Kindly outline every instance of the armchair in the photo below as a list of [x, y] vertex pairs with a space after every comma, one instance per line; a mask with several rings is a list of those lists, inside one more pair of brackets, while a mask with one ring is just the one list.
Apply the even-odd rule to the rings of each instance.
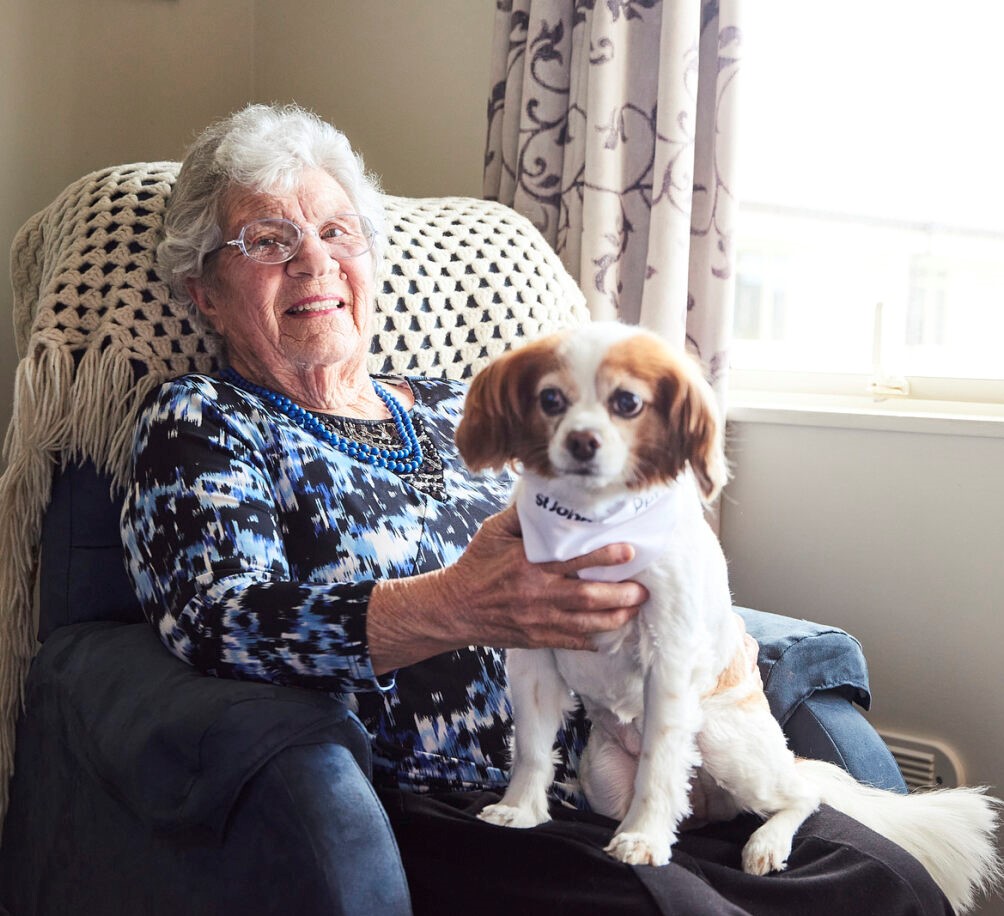
[[[219, 345], [173, 303], [153, 261], [161, 213], [177, 171], [177, 163], [142, 163], [99, 171], [76, 182], [22, 228], [11, 250], [19, 356], [17, 395], [0, 492], [0, 785], [7, 806], [0, 850], [0, 905], [13, 913], [260, 913], [410, 913], [407, 886], [387, 819], [371, 787], [369, 738], [346, 704], [323, 693], [205, 677], [168, 654], [141, 615], [124, 571], [117, 524], [133, 422], [141, 398], [161, 379], [188, 371], [213, 371]], [[515, 341], [586, 319], [581, 295], [532, 225], [501, 205], [462, 198], [423, 200], [387, 198], [390, 234], [380, 291], [372, 370], [467, 377]], [[797, 752], [838, 762], [861, 779], [890, 788], [904, 788], [892, 757], [854, 705], [869, 706], [867, 672], [859, 644], [841, 630], [744, 609], [748, 630], [761, 642], [761, 667], [772, 708]], [[33, 621], [32, 592], [37, 578], [39, 615]]]

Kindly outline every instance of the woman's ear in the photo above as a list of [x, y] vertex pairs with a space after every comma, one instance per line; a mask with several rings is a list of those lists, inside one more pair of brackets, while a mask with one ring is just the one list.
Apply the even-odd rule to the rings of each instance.
[[220, 315], [210, 294], [210, 286], [203, 275], [202, 277], [190, 277], [185, 280], [186, 290], [200, 313], [214, 330], [222, 336], [223, 332]]

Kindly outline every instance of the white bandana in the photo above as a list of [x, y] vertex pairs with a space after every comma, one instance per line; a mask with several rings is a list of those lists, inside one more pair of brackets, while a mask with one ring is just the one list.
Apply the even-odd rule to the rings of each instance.
[[577, 507], [553, 496], [553, 482], [531, 473], [524, 473], [517, 489], [516, 506], [521, 525], [526, 556], [532, 563], [568, 560], [613, 543], [629, 543], [635, 548], [635, 556], [630, 562], [615, 566], [586, 568], [577, 573], [582, 578], [603, 581], [624, 581], [648, 566], [665, 551], [669, 535], [675, 526], [681, 495], [687, 489], [679, 487], [660, 487], [628, 495], [606, 507], [598, 514]]

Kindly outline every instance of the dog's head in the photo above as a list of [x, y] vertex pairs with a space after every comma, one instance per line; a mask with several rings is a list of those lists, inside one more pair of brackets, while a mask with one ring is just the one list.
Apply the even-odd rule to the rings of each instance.
[[611, 322], [597, 322], [582, 328], [562, 332], [509, 352], [492, 363], [473, 380], [457, 435], [458, 450], [470, 469], [500, 468], [515, 461], [545, 478], [576, 476], [583, 487], [596, 490], [620, 486], [635, 489], [671, 481], [689, 466], [706, 500], [715, 499], [727, 476], [714, 397], [695, 362], [646, 331]]

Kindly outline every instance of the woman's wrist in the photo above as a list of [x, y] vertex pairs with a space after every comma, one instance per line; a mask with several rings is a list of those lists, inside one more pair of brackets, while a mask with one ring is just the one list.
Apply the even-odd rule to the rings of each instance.
[[451, 636], [441, 622], [449, 619], [448, 575], [445, 569], [406, 578], [382, 580], [375, 585], [370, 597], [367, 615], [367, 637], [371, 661], [375, 674], [380, 675], [467, 644]]

